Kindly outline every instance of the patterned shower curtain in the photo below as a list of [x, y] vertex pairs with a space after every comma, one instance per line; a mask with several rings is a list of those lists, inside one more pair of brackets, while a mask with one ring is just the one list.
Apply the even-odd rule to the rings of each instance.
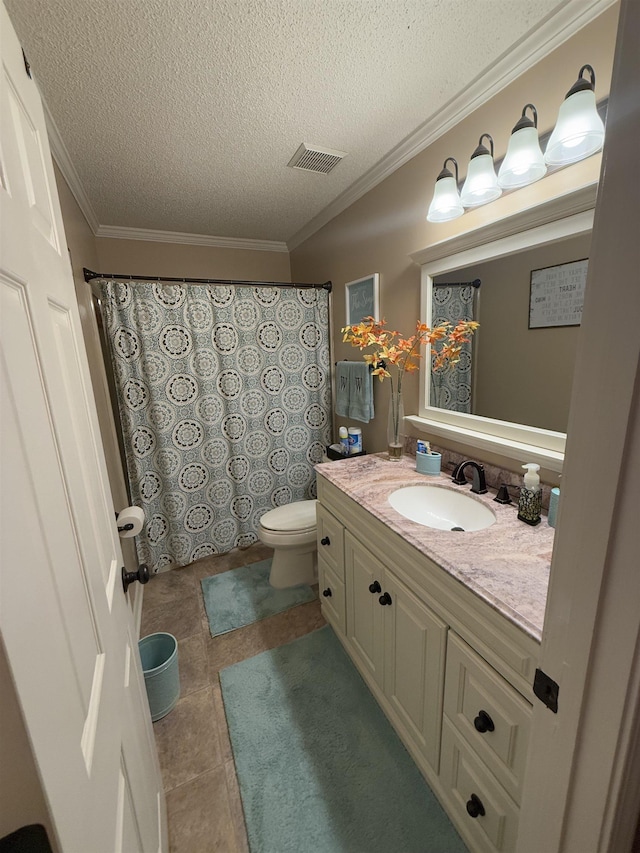
[[[431, 371], [431, 405], [456, 412], [471, 413], [472, 395], [472, 343], [463, 344], [459, 362], [453, 366], [446, 367], [438, 371]], [[433, 285], [432, 292], [432, 324], [436, 326], [447, 321], [455, 325], [459, 320], [473, 320], [475, 287], [468, 285]]]
[[101, 281], [105, 325], [111, 348], [132, 501], [146, 512], [146, 526], [136, 541], [139, 559], [154, 572], [170, 565], [180, 565], [256, 542], [259, 518], [268, 509], [317, 495], [313, 465], [321, 460], [324, 446], [329, 443], [331, 394], [328, 331], [328, 294], [325, 290], [292, 288], [129, 283]]

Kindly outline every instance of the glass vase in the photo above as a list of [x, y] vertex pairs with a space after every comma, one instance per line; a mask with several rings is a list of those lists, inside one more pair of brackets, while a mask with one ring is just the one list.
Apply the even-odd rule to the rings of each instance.
[[388, 417], [387, 436], [388, 451], [390, 460], [396, 461], [401, 459], [403, 451], [404, 439], [404, 409], [402, 395], [394, 391], [390, 397]]

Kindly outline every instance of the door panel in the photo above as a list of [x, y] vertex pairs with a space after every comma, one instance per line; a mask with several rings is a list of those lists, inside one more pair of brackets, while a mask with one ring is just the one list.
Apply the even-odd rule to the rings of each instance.
[[393, 603], [385, 609], [385, 675], [384, 692], [405, 730], [437, 773], [438, 767], [443, 691], [443, 679], [448, 626], [388, 571], [385, 580], [385, 589], [391, 597]]
[[0, 133], [1, 164], [0, 213], [2, 248], [0, 264], [0, 368], [2, 384], [2, 560], [0, 568], [0, 625], [9, 663], [60, 849], [68, 853], [166, 850], [166, 826], [161, 781], [131, 616], [120, 580], [122, 559], [98, 428], [41, 104], [35, 82], [26, 76], [22, 53], [4, 7], [0, 5], [2, 50], [0, 106], [3, 118]]
[[382, 686], [383, 657], [383, 625], [385, 608], [379, 604], [380, 593], [370, 593], [369, 586], [377, 581], [381, 586], [384, 582], [384, 566], [347, 531], [344, 532], [347, 597], [347, 636], [354, 654], [367, 672]]

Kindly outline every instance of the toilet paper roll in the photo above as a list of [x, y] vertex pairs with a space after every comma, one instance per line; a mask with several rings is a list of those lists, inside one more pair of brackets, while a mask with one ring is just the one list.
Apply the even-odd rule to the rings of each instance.
[[117, 525], [120, 538], [129, 538], [138, 535], [141, 531], [145, 521], [145, 516], [144, 512], [141, 508], [134, 506], [129, 506], [122, 510], [117, 517]]

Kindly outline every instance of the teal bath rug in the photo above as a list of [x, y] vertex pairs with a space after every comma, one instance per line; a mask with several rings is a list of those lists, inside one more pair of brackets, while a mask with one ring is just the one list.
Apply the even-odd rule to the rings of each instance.
[[467, 853], [467, 849], [334, 634], [328, 625], [284, 646], [257, 655], [220, 671], [223, 697], [244, 810], [251, 853]]
[[307, 584], [286, 589], [275, 589], [271, 587], [268, 580], [271, 567], [271, 558], [202, 579], [201, 583], [204, 597], [204, 602], [212, 637], [232, 631], [314, 599], [317, 595]]

